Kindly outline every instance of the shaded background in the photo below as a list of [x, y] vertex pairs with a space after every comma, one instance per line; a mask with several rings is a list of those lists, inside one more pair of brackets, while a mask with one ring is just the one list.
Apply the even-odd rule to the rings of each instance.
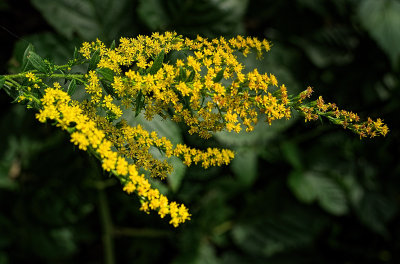
[[[237, 157], [230, 166], [205, 170], [195, 167], [186, 169], [174, 164], [177, 171], [166, 183], [155, 182], [168, 196], [188, 205], [193, 215], [192, 220], [176, 230], [155, 214], [146, 215], [138, 211], [139, 203], [136, 198], [125, 195], [117, 182], [100, 171], [96, 163], [83, 152], [73, 149], [67, 135], [48, 125], [39, 124], [34, 118], [34, 113], [12, 103], [6, 93], [0, 91], [1, 110], [0, 117], [0, 263], [199, 263], [221, 264], [260, 263], [289, 263], [400, 263], [400, 232], [399, 219], [400, 185], [398, 113], [400, 100], [400, 0], [299, 0], [295, 1], [227, 0], [135, 0], [31, 0], [1, 0], [0, 5], [1, 73], [12, 73], [18, 70], [24, 50], [29, 42], [34, 45], [38, 54], [57, 63], [65, 62], [81, 42], [98, 38], [107, 43], [122, 36], [134, 36], [159, 31], [175, 31], [191, 38], [199, 34], [206, 37], [245, 35], [270, 39], [273, 43], [273, 49], [260, 62], [251, 56], [243, 60], [247, 67], [272, 72], [295, 93], [310, 85], [329, 102], [335, 102], [342, 108], [358, 112], [363, 117], [383, 118], [391, 130], [387, 137], [361, 140], [350, 132], [323, 122], [306, 123], [296, 116], [288, 122], [277, 122], [270, 127], [262, 123], [253, 133], [235, 135], [221, 132], [205, 145], [228, 147], [237, 151]], [[163, 135], [175, 134], [175, 140], [194, 146], [205, 147], [198, 137], [188, 137], [183, 128], [173, 124], [160, 126], [157, 122], [149, 125]]]

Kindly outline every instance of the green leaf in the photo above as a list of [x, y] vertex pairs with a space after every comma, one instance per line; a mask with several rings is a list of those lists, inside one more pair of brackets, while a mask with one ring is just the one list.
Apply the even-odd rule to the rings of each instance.
[[334, 180], [318, 172], [309, 171], [304, 173], [298, 172], [294, 172], [289, 176], [288, 183], [289, 186], [292, 191], [300, 201], [307, 203], [317, 200], [320, 206], [326, 211], [334, 215], [342, 215], [348, 213], [348, 203], [343, 188]]
[[179, 81], [183, 81], [183, 82], [187, 79], [186, 70], [182, 67], [180, 67], [179, 72]]
[[110, 81], [108, 82], [113, 82], [114, 80], [115, 72], [112, 70], [108, 68], [98, 68], [100, 69], [96, 69], [97, 74], [98, 73], [106, 79], [104, 80]]
[[111, 84], [110, 83], [110, 82], [104, 80], [100, 80], [101, 83], [103, 87], [107, 93], [108, 94], [109, 94], [116, 98], [117, 96]]
[[79, 58], [80, 54], [77, 48], [78, 47], [74, 47], [73, 59], [76, 60]]
[[165, 51], [163, 49], [157, 56], [154, 60], [153, 64], [149, 71], [149, 73], [153, 75], [157, 73], [158, 71], [162, 66], [162, 64], [164, 60]]
[[328, 212], [334, 215], [345, 215], [348, 211], [348, 206], [345, 194], [343, 190], [337, 183], [332, 180], [328, 178], [324, 178], [316, 178], [320, 181], [315, 185], [319, 185], [318, 194], [318, 199], [320, 206]]
[[372, 230], [382, 235], [387, 236], [389, 235], [388, 231], [386, 227], [387, 222], [393, 217], [397, 210], [397, 205], [391, 200], [379, 193], [366, 193], [363, 197], [360, 204], [356, 207], [356, 211], [358, 216], [362, 222]]
[[258, 160], [257, 161], [258, 156], [256, 150], [249, 148], [240, 148], [235, 151], [236, 153], [234, 158], [231, 163], [231, 167], [236, 176], [240, 182], [247, 186], [251, 185], [256, 180], [257, 176]]
[[224, 73], [226, 67], [222, 67], [224, 68], [218, 72], [216, 76], [217, 77], [214, 77], [213, 81], [216, 82], [220, 82], [223, 77], [223, 73]]
[[186, 80], [186, 82], [192, 82], [195, 76], [195, 71], [192, 70], [190, 74]]
[[305, 203], [310, 203], [316, 200], [318, 196], [318, 193], [313, 184], [311, 180], [303, 175], [304, 174], [299, 171], [295, 170], [290, 173], [288, 180], [288, 185], [291, 190], [297, 198], [301, 201]]
[[156, 0], [139, 0], [138, 13], [141, 20], [153, 31], [165, 30], [171, 28], [187, 36], [203, 35], [207, 36], [214, 35], [225, 35], [229, 34], [234, 35], [244, 33], [243, 20], [243, 16], [245, 12], [248, 1], [244, 0], [205, 1], [197, 1], [175, 0], [168, 1]]
[[381, 0], [379, 1], [373, 0], [360, 1], [358, 12], [358, 16], [362, 25], [370, 33], [372, 37], [389, 57], [393, 66], [400, 66], [400, 15], [400, 2], [393, 0]]
[[24, 72], [26, 69], [28, 65], [28, 58], [27, 58], [29, 54], [31, 51], [35, 51], [34, 47], [33, 45], [29, 43], [26, 49], [25, 50], [23, 55], [21, 67], [21, 71]]
[[293, 167], [294, 168], [299, 170], [303, 167], [300, 152], [297, 145], [291, 142], [288, 141], [284, 143], [281, 146], [283, 154], [286, 158], [286, 159]]
[[170, 19], [165, 11], [166, 11], [162, 4], [163, 3], [158, 0], [150, 0], [142, 1], [144, 0], [139, 0], [138, 14], [142, 21], [144, 21], [149, 28], [153, 31], [158, 30], [156, 29], [164, 28], [170, 23]]
[[[183, 141], [179, 127], [176, 123], [168, 119], [163, 119], [159, 116], [155, 116], [152, 120], [148, 120], [144, 117], [143, 113], [138, 113], [136, 116], [126, 111], [124, 114], [123, 118], [127, 118], [126, 119], [129, 125], [134, 126], [139, 124], [145, 129], [150, 132], [155, 131], [159, 137], [165, 137], [169, 140], [175, 145], [183, 142]], [[171, 157], [167, 160], [173, 167], [173, 171], [167, 178], [168, 183], [172, 191], [176, 192], [179, 188], [185, 175], [186, 169], [187, 167], [183, 164], [181, 160], [175, 157]], [[152, 155], [156, 158], [163, 161], [166, 157], [157, 149], [150, 149]]]
[[89, 71], [94, 70], [96, 69], [98, 64], [100, 60], [100, 51], [99, 49], [95, 51], [92, 55], [89, 61], [88, 70]]
[[143, 107], [144, 103], [144, 99], [142, 99], [143, 95], [141, 91], [139, 91], [139, 92], [136, 99], [135, 104], [136, 102], [135, 113], [135, 117], [137, 117], [141, 111]]
[[[67, 58], [71, 57], [75, 46], [81, 45], [81, 40], [76, 38], [72, 40], [68, 40], [53, 33], [44, 33], [36, 34], [25, 37], [26, 41], [20, 40], [16, 43], [15, 48], [13, 53], [13, 57], [19, 62], [19, 66], [23, 64], [24, 56], [27, 63], [28, 62], [27, 57], [29, 53], [24, 54], [27, 49], [26, 40], [31, 43], [34, 47], [34, 51], [39, 54], [43, 57], [48, 59], [56, 64], [64, 64]], [[33, 69], [30, 63], [23, 69], [26, 71]], [[15, 71], [21, 71], [22, 67], [21, 69], [15, 69]]]
[[113, 40], [110, 46], [111, 51], [112, 50], [115, 49], [116, 45], [116, 44], [115, 40]]
[[69, 96], [73, 95], [76, 89], [76, 81], [77, 80], [73, 79], [68, 86], [67, 92]]
[[279, 120], [273, 121], [271, 126], [261, 121], [264, 117], [260, 115], [260, 121], [254, 126], [254, 130], [250, 132], [243, 130], [239, 133], [230, 132], [224, 131], [213, 133], [218, 141], [231, 147], [250, 146], [264, 147], [269, 141], [280, 135], [280, 133], [290, 127], [294, 120], [294, 118], [287, 120]]
[[109, 0], [32, 0], [32, 3], [39, 11], [51, 26], [60, 34], [68, 39], [72, 39], [77, 35], [80, 39], [92, 41], [98, 38], [104, 41], [110, 41], [127, 34], [133, 35], [136, 33], [135, 24], [136, 11], [134, 7], [135, 1], [127, 0], [121, 0], [117, 1]]
[[1, 75], [0, 75], [0, 88], [1, 90], [4, 84], [5, 84], [5, 79], [6, 81], [5, 76]]
[[280, 253], [286, 252], [291, 249], [300, 248], [312, 244], [315, 237], [325, 224], [323, 219], [310, 212], [300, 208], [293, 207], [281, 212], [279, 212], [254, 219], [244, 221], [235, 225], [232, 231], [233, 241], [238, 247], [252, 255], [261, 255], [270, 257]]
[[174, 169], [170, 175], [168, 175], [167, 180], [170, 187], [173, 192], [177, 192], [181, 185], [183, 179], [185, 175], [186, 169], [187, 168], [179, 158], [175, 157], [170, 157], [169, 159], [168, 157], [168, 162], [172, 165]]
[[43, 58], [39, 56], [39, 55], [32, 51], [29, 51], [27, 58], [29, 62], [30, 63], [31, 63], [33, 67], [41, 73], [44, 73], [48, 74], [49, 73], [49, 69], [48, 65], [44, 62]]

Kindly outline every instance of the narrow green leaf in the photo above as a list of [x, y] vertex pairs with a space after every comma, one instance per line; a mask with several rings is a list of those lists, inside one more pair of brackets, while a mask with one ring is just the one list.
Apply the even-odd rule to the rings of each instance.
[[186, 71], [187, 70], [183, 69], [183, 67], [180, 67], [179, 77], [179, 81], [185, 81], [187, 78]]
[[96, 70], [96, 72], [102, 75], [107, 81], [112, 82], [114, 81], [115, 72], [108, 68], [100, 68]]
[[2, 88], [5, 83], [5, 76], [0, 76], [0, 90]]
[[156, 74], [161, 67], [162, 67], [162, 62], [163, 64], [165, 53], [163, 49], [157, 56], [154, 60], [153, 64], [149, 71], [150, 74]]
[[112, 95], [113, 97], [117, 97], [117, 96], [113, 88], [110, 83], [111, 82], [108, 82], [104, 80], [100, 80], [101, 83], [103, 87], [107, 93], [108, 94]]
[[96, 50], [92, 55], [89, 62], [88, 71], [95, 70], [97, 67], [98, 62], [99, 64], [100, 58], [100, 50]]
[[192, 70], [186, 81], [187, 82], [192, 82], [195, 76], [195, 71]]
[[76, 81], [74, 78], [70, 83], [67, 90], [68, 95], [71, 95], [69, 96], [73, 95], [76, 89]]
[[77, 60], [79, 56], [79, 52], [77, 48], [75, 46], [74, 50], [73, 59], [76, 60]]
[[136, 101], [135, 116], [137, 117], [141, 111], [142, 109], [143, 103], [144, 105], [144, 101], [142, 101], [142, 98], [143, 96], [141, 91], [140, 90], [137, 96]]
[[29, 55], [27, 57], [28, 60], [32, 65], [35, 69], [42, 73], [49, 73], [49, 67], [39, 55], [32, 51], [29, 51]]
[[23, 73], [26, 69], [28, 65], [29, 60], [27, 59], [29, 58], [27, 58], [30, 52], [35, 50], [33, 45], [32, 44], [28, 44], [27, 48], [25, 49], [24, 54], [22, 60], [21, 70]]
[[115, 41], [116, 40], [113, 40], [110, 46], [111, 51], [112, 50], [115, 49], [116, 44]]
[[223, 74], [225, 70], [225, 66], [223, 69], [218, 72], [216, 76], [213, 80], [214, 82], [218, 82], [221, 81], [222, 77], [223, 79]]

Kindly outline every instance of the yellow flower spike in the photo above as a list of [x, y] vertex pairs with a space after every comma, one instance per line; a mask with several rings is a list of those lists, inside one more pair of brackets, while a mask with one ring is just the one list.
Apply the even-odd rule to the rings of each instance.
[[79, 149], [83, 150], [87, 150], [87, 148], [89, 145], [89, 141], [86, 136], [82, 133], [78, 132], [75, 132], [71, 134], [71, 142], [75, 144], [76, 145], [78, 145]]
[[90, 59], [91, 48], [91, 44], [87, 42], [84, 42], [79, 50], [79, 51], [86, 59]]
[[128, 171], [128, 163], [125, 158], [119, 157], [118, 157], [117, 161], [116, 170], [118, 174], [123, 176], [127, 175]]
[[[247, 54], [254, 51], [258, 57], [270, 50], [271, 44], [266, 40], [261, 41], [256, 38], [239, 36], [230, 39], [220, 38], [209, 40], [200, 36], [193, 40], [183, 38], [175, 33], [167, 32], [132, 38], [121, 38], [119, 46], [108, 48], [99, 40], [89, 43], [85, 41], [79, 51], [87, 61], [97, 51], [100, 57], [96, 70], [90, 71], [85, 75], [69, 76], [83, 83], [88, 99], [81, 102], [73, 101], [58, 82], [51, 87], [44, 90], [39, 113], [35, 116], [41, 123], [49, 119], [55, 121], [58, 127], [71, 133], [71, 142], [82, 150], [90, 152], [101, 161], [103, 169], [116, 176], [123, 185], [122, 189], [128, 194], [136, 194], [142, 203], [140, 210], [145, 212], [156, 211], [161, 218], [170, 216], [169, 223], [176, 227], [190, 219], [190, 214], [185, 205], [170, 201], [156, 189], [152, 188], [147, 176], [163, 179], [174, 169], [167, 161], [155, 158], [150, 150], [154, 148], [159, 150], [164, 159], [175, 155], [188, 166], [197, 165], [204, 167], [228, 165], [235, 156], [231, 150], [212, 148], [201, 150], [191, 148], [183, 144], [174, 145], [167, 138], [158, 136], [156, 132], [148, 131], [139, 125], [130, 126], [124, 118], [124, 112], [128, 107], [135, 113], [144, 112], [144, 116], [150, 120], [157, 115], [166, 118], [170, 113], [172, 121], [185, 123], [189, 134], [196, 134], [205, 139], [210, 138], [214, 132], [225, 130], [239, 133], [243, 128], [251, 132], [262, 113], [268, 123], [284, 118], [289, 119], [293, 109], [303, 114], [306, 122], [324, 117], [364, 137], [384, 136], [390, 131], [381, 119], [361, 121], [358, 115], [350, 111], [341, 110], [334, 104], [324, 102], [322, 96], [313, 101], [308, 101], [313, 91], [310, 87], [296, 96], [289, 96], [286, 86], [278, 83], [277, 77], [270, 73], [259, 73], [257, 69], [248, 70], [238, 60], [238, 53]], [[35, 100], [32, 87], [41, 89], [47, 85], [33, 72], [22, 73], [31, 84], [24, 87], [24, 92], [18, 100]], [[173, 63], [162, 59], [171, 52], [180, 50], [189, 51], [190, 55]], [[98, 68], [108, 69], [104, 73], [98, 74]], [[137, 172], [146, 170], [146, 176]]]
[[123, 187], [123, 191], [127, 192], [129, 194], [133, 193], [136, 189], [136, 185], [132, 182], [129, 182]]

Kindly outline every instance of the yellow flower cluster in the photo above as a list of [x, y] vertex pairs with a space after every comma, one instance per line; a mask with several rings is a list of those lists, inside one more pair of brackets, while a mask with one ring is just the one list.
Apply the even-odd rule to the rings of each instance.
[[[322, 97], [307, 103], [313, 91], [310, 87], [296, 96], [289, 96], [286, 86], [279, 83], [273, 74], [259, 73], [256, 69], [244, 72], [244, 65], [238, 61], [239, 54], [246, 56], [254, 50], [259, 58], [263, 52], [270, 51], [270, 43], [265, 40], [239, 36], [228, 40], [223, 37], [209, 40], [198, 36], [195, 40], [183, 38], [175, 33], [167, 32], [163, 34], [155, 33], [151, 36], [139, 36], [135, 38], [121, 38], [118, 47], [107, 48], [100, 40], [90, 43], [84, 43], [79, 51], [89, 64], [90, 71], [83, 75], [68, 74], [68, 78], [83, 83], [87, 94], [90, 98], [81, 102], [73, 101], [58, 83], [54, 83], [52, 88], [47, 88], [41, 100], [42, 107], [37, 117], [41, 123], [49, 119], [55, 120], [57, 125], [71, 134], [71, 140], [79, 149], [92, 152], [101, 160], [103, 169], [115, 175], [124, 185], [123, 190], [129, 194], [135, 192], [141, 199], [141, 211], [148, 212], [155, 209], [161, 217], [170, 216], [172, 225], [177, 226], [191, 218], [186, 206], [171, 202], [155, 188], [154, 190], [144, 175], [139, 175], [138, 170], [144, 170], [152, 177], [164, 178], [174, 170], [168, 162], [168, 157], [178, 157], [186, 166], [199, 165], [205, 168], [226, 165], [235, 157], [231, 150], [212, 148], [201, 150], [182, 144], [175, 145], [169, 140], [145, 129], [141, 125], [132, 126], [123, 118], [124, 110], [132, 110], [136, 115], [143, 111], [146, 118], [150, 120], [156, 115], [186, 124], [189, 134], [197, 134], [203, 138], [210, 138], [212, 133], [223, 130], [239, 132], [243, 129], [252, 131], [262, 115], [268, 124], [279, 119], [289, 119], [294, 109], [305, 115], [305, 121], [315, 120], [322, 116], [337, 124], [356, 132], [362, 137], [384, 135], [388, 134], [388, 127], [379, 119], [362, 122], [357, 114], [339, 109], [335, 104], [325, 103]], [[40, 74], [29, 72], [24, 74], [25, 78], [37, 88], [44, 87]], [[19, 100], [29, 99], [40, 105], [37, 97], [27, 97], [30, 91], [30, 87], [27, 93], [20, 95]], [[156, 158], [150, 153], [158, 149], [163, 156], [160, 160]]]
[[137, 192], [139, 196], [146, 198], [146, 200], [142, 200], [142, 205], [140, 209], [141, 210], [147, 213], [151, 210], [157, 210], [161, 218], [164, 218], [168, 214], [172, 217], [169, 223], [176, 227], [187, 220], [190, 220], [190, 215], [187, 209], [183, 204], [179, 205], [175, 202], [169, 202], [167, 197], [163, 195], [156, 189], [152, 189], [148, 181], [144, 177], [143, 175], [137, 176], [135, 177], [130, 174], [129, 176], [129, 180], [124, 187], [123, 190], [129, 194], [135, 191]]
[[[165, 137], [159, 137], [155, 131], [149, 132], [139, 124], [133, 127], [127, 124], [125, 120], [121, 120], [116, 127], [110, 121], [103, 117], [94, 115], [93, 119], [99, 128], [106, 132], [107, 137], [114, 145], [120, 154], [131, 159], [135, 162], [136, 166], [145, 170], [149, 171], [152, 177], [159, 177], [163, 180], [173, 169], [166, 160], [161, 161], [153, 157], [150, 153], [150, 148], [154, 147], [160, 150], [167, 158], [175, 156], [181, 159], [185, 165], [189, 166], [193, 163], [197, 165], [200, 163], [204, 169], [213, 166], [227, 165], [234, 157], [233, 151], [226, 149], [209, 148], [205, 151], [189, 147], [184, 144], [178, 144], [174, 147], [170, 140]], [[87, 106], [83, 109], [88, 109]]]
[[88, 83], [85, 86], [86, 92], [91, 95], [91, 101], [96, 104], [99, 103], [102, 98], [103, 93], [102, 90], [99, 79], [95, 71], [88, 71], [90, 72], [84, 76], [88, 79]]
[[124, 184], [124, 190], [128, 193], [136, 192], [142, 200], [142, 206], [141, 210], [148, 212], [150, 210], [157, 210], [160, 216], [164, 217], [169, 214], [171, 217], [170, 223], [176, 227], [190, 218], [190, 215], [186, 207], [173, 202], [170, 203], [164, 195], [160, 194], [158, 190], [152, 188], [149, 182], [143, 175], [139, 175], [136, 166], [128, 163], [127, 159], [112, 149], [113, 143], [106, 138], [106, 134], [102, 130], [97, 128], [95, 122], [85, 115], [77, 103], [71, 100], [70, 96], [65, 92], [59, 89], [60, 85], [55, 83], [55, 88], [47, 88], [43, 97], [41, 100], [43, 108], [36, 116], [40, 122], [45, 122], [48, 118], [57, 121], [58, 125], [71, 133], [71, 140], [79, 149], [86, 150], [89, 148], [101, 158], [103, 169], [116, 175]]
[[[375, 121], [368, 117], [367, 121], [363, 122], [360, 121], [360, 117], [355, 113], [348, 111], [339, 109], [334, 103], [325, 103], [321, 95], [317, 100], [313, 101], [308, 104], [302, 105], [296, 105], [294, 106], [298, 111], [304, 115], [306, 122], [312, 120], [317, 120], [321, 116], [325, 117], [335, 124], [341, 125], [345, 129], [347, 128], [354, 132], [360, 136], [360, 138], [367, 137], [374, 137], [380, 135], [386, 136], [389, 131], [388, 126], [379, 118]], [[306, 97], [310, 97], [312, 90], [310, 87], [298, 97], [298, 103], [301, 103]]]
[[32, 82], [36, 82], [38, 79], [35, 74], [31, 72], [27, 72], [25, 75], [26, 79], [27, 77], [29, 81]]
[[[238, 132], [245, 126], [247, 131], [253, 130], [253, 126], [258, 120], [258, 112], [265, 112], [269, 124], [273, 120], [290, 117], [286, 90], [284, 86], [273, 93], [267, 89], [270, 85], [278, 87], [278, 82], [273, 74], [261, 74], [254, 70], [246, 74], [243, 73], [244, 67], [238, 60], [236, 52], [242, 52], [245, 56], [254, 49], [260, 57], [262, 52], [270, 50], [270, 44], [267, 40], [260, 41], [255, 38], [244, 38], [240, 36], [227, 40], [222, 38], [210, 40], [200, 37], [194, 40], [181, 38], [174, 33], [167, 32], [163, 35], [156, 33], [149, 37], [140, 36], [132, 39], [121, 38], [119, 46], [114, 49], [105, 48], [104, 44], [99, 41], [84, 44], [79, 51], [88, 59], [91, 55], [99, 49], [100, 61], [97, 67], [110, 69], [116, 73], [112, 86], [115, 94], [122, 99], [122, 104], [126, 106], [132, 105], [136, 110], [143, 99], [143, 106], [149, 119], [158, 114], [163, 116], [170, 109], [174, 110], [172, 119], [177, 122], [184, 122], [189, 128], [189, 134], [197, 133], [204, 138], [209, 138], [213, 132], [225, 129]], [[172, 52], [183, 52], [187, 58], [174, 61], [163, 58]], [[222, 85], [222, 78], [231, 83]], [[134, 103], [131, 98], [137, 98]]]

